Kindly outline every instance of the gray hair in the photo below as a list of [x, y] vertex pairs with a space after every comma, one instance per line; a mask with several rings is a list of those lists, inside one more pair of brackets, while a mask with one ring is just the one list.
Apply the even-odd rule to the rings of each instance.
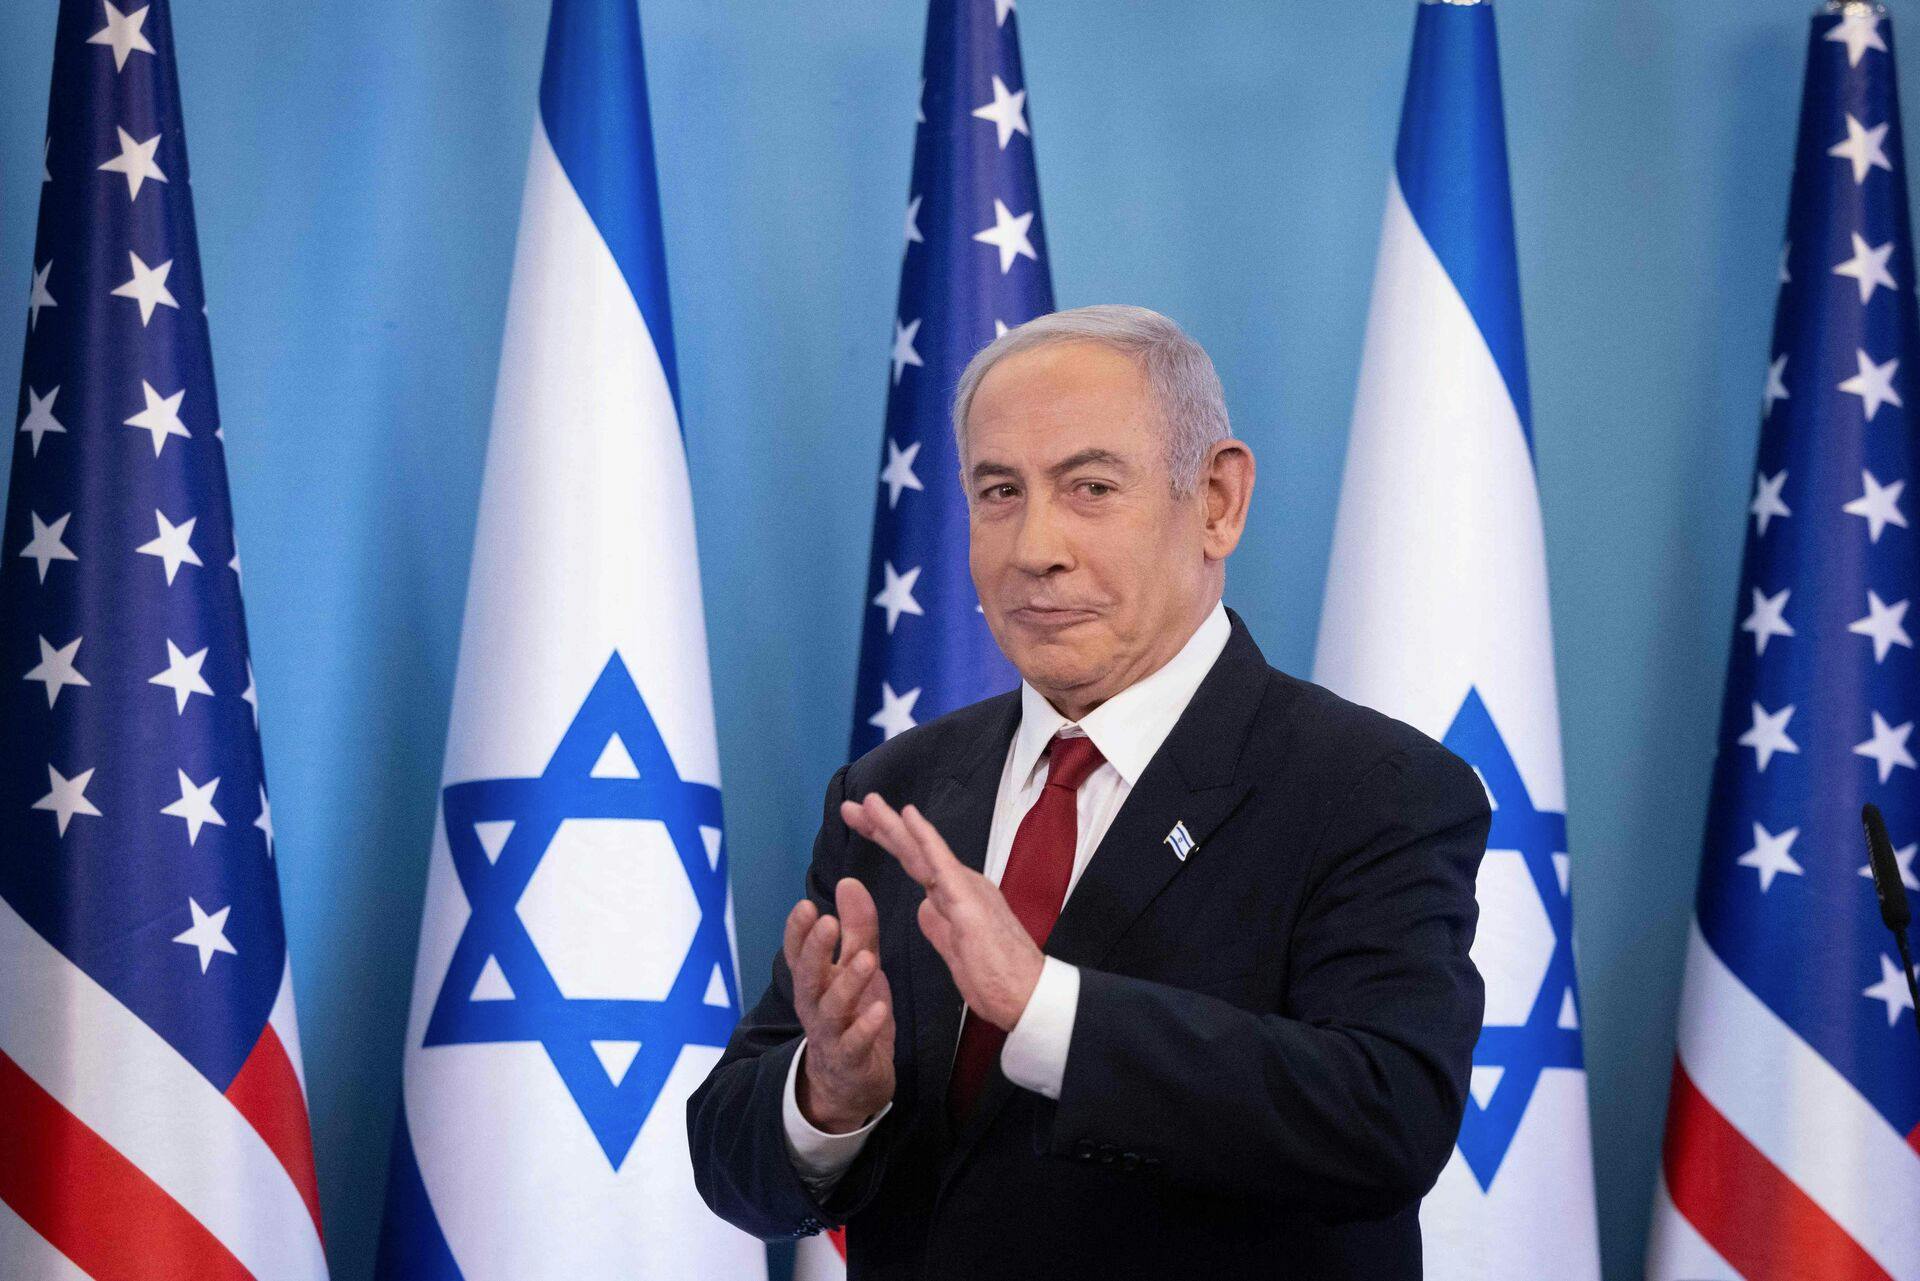
[[1004, 333], [974, 356], [959, 379], [951, 410], [957, 453], [965, 467], [967, 417], [979, 386], [991, 369], [1010, 356], [1057, 344], [1088, 341], [1113, 349], [1137, 362], [1145, 375], [1161, 415], [1166, 458], [1175, 493], [1185, 495], [1193, 490], [1210, 447], [1232, 435], [1221, 383], [1206, 351], [1166, 316], [1143, 307], [1105, 303], [1043, 315]]

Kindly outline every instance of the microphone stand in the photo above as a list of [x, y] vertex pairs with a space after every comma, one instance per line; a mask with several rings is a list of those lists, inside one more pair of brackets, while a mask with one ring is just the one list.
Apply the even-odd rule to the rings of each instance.
[[1873, 803], [1867, 803], [1862, 810], [1862, 819], [1866, 833], [1872, 877], [1883, 921], [1893, 936], [1900, 956], [1902, 973], [1908, 985], [1915, 1017], [1916, 1034], [1920, 1036], [1920, 981], [1916, 977], [1907, 931], [1910, 920], [1910, 910], [1898, 865], [1881, 813]]

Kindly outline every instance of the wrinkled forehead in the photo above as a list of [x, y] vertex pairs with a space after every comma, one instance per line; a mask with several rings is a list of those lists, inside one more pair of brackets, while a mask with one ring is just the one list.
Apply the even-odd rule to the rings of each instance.
[[970, 464], [986, 460], [1044, 465], [1055, 458], [1097, 449], [1124, 456], [1150, 454], [1157, 449], [1157, 408], [1146, 376], [1137, 362], [1115, 349], [1088, 341], [1053, 344], [1009, 356], [989, 370], [975, 394], [967, 415], [966, 444]]

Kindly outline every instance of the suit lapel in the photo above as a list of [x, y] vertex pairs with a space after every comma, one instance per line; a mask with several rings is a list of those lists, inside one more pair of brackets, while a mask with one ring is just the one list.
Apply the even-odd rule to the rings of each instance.
[[[1238, 774], [1239, 760], [1266, 686], [1269, 667], [1238, 615], [1228, 610], [1232, 633], [1218, 660], [1128, 796], [1070, 894], [1043, 951], [1076, 966], [1097, 967], [1147, 906], [1188, 863], [1199, 857], [1208, 838], [1244, 799], [1252, 783]], [[1016, 1088], [998, 1071], [991, 1072], [975, 1106], [958, 1136], [945, 1178], [949, 1181]], [[942, 1025], [950, 1041], [958, 1035], [959, 998], [943, 962], [921, 936], [919, 940], [954, 1001], [951, 1018]], [[1166, 840], [1175, 823], [1183, 823], [1194, 844], [1186, 859], [1178, 858]], [[953, 1047], [949, 1044], [939, 1070], [935, 1097], [944, 1100]], [[988, 824], [997, 790], [997, 778], [985, 797]], [[927, 1061], [922, 1057], [922, 1080], [927, 1080]]]
[[[1267, 664], [1236, 614], [1228, 612], [1233, 628], [1221, 655], [1128, 796], [1071, 893], [1047, 941], [1046, 953], [1075, 965], [1097, 966], [1168, 882], [1197, 857], [1214, 830], [1239, 805], [1250, 781], [1236, 777], [1239, 759], [1266, 684]], [[1177, 823], [1183, 825], [1194, 846], [1185, 859], [1177, 856], [1168, 839]]]

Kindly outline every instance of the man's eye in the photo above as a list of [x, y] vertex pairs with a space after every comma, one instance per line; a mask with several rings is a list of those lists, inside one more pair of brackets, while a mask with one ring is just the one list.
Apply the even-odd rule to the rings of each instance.
[[1010, 499], [1017, 494], [1017, 488], [1011, 484], [999, 484], [990, 486], [983, 491], [982, 497], [988, 499], [997, 501]]
[[1113, 487], [1103, 482], [1095, 481], [1086, 481], [1081, 483], [1080, 488], [1082, 492], [1094, 497], [1103, 497], [1113, 492]]

